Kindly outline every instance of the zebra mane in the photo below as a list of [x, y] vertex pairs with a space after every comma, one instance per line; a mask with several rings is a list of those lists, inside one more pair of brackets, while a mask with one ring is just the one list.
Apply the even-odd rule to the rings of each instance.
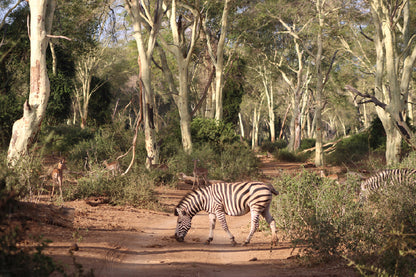
[[199, 188], [193, 189], [189, 192], [183, 197], [175, 208], [174, 211], [175, 216], [177, 216], [177, 209], [181, 207], [182, 206], [187, 206], [183, 204], [185, 203], [187, 199], [189, 199], [191, 195], [195, 195], [196, 193], [204, 191], [202, 188], [198, 187]]

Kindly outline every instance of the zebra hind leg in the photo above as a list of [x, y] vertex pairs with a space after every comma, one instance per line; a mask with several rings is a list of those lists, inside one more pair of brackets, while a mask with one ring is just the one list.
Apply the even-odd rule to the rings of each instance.
[[271, 244], [273, 247], [273, 243], [276, 247], [277, 245], [279, 240], [278, 240], [276, 224], [274, 219], [270, 213], [269, 209], [266, 209], [262, 214], [266, 221], [269, 225], [271, 230], [272, 235], [272, 239]]
[[217, 212], [217, 214], [216, 215], [222, 226], [222, 227], [224, 230], [228, 235], [230, 239], [232, 246], [235, 246], [237, 244], [234, 237], [230, 231], [229, 231], [227, 223], [225, 218], [225, 214], [221, 211], [222, 212]]
[[245, 246], [250, 243], [250, 241], [252, 237], [257, 229], [259, 225], [259, 213], [255, 211], [252, 211], [251, 214], [251, 227], [250, 232], [245, 242], [241, 244], [243, 245], [241, 246]]
[[205, 241], [205, 245], [209, 245], [213, 239], [213, 230], [215, 229], [216, 219], [216, 215], [212, 213], [209, 214], [210, 225], [210, 229], [209, 236], [206, 242]]

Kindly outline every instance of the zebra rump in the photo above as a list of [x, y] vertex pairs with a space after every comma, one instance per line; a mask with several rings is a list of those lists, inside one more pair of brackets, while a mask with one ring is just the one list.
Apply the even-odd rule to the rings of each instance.
[[236, 183], [218, 183], [214, 184], [194, 190], [186, 195], [179, 203], [175, 209], [175, 215], [178, 216], [177, 225], [175, 233], [175, 237], [178, 241], [182, 241], [191, 227], [192, 218], [200, 211], [205, 211], [209, 213], [210, 225], [210, 230], [208, 239], [205, 244], [209, 244], [213, 239], [213, 232], [217, 218], [219, 220], [224, 230], [228, 235], [231, 241], [232, 245], [236, 244], [234, 237], [229, 230], [226, 222], [225, 215], [236, 216], [240, 216], [251, 212], [251, 230], [244, 244], [248, 244], [259, 224], [259, 215], [262, 215], [270, 225], [272, 230], [273, 242], [277, 245], [277, 238], [275, 222], [269, 211], [269, 207], [272, 199], [272, 194], [276, 195], [279, 193], [270, 185], [259, 182], [240, 182]]
[[416, 175], [416, 169], [389, 169], [383, 170], [378, 172], [361, 183], [360, 202], [365, 202], [370, 195], [388, 185], [403, 184], [407, 182], [415, 182]]

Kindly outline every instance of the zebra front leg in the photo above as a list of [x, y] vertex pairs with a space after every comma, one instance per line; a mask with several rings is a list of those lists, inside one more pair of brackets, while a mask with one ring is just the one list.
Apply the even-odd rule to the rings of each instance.
[[243, 245], [241, 246], [245, 246], [250, 243], [250, 241], [252, 237], [257, 229], [259, 225], [259, 215], [257, 211], [251, 211], [251, 225], [250, 232], [245, 242], [241, 244]]
[[217, 215], [216, 215], [222, 226], [222, 227], [224, 230], [228, 235], [230, 239], [232, 246], [235, 246], [237, 244], [234, 237], [230, 231], [229, 232], [228, 226], [226, 221], [224, 212], [220, 211], [222, 212], [217, 212]]
[[212, 213], [210, 213], [209, 216], [210, 224], [210, 228], [209, 237], [207, 241], [204, 243], [207, 245], [209, 245], [213, 239], [213, 232], [215, 228], [216, 220], [216, 215]]

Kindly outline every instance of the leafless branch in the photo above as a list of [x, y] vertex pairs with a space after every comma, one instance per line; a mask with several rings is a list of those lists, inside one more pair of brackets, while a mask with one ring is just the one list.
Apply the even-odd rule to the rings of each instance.
[[65, 36], [59, 35], [48, 35], [50, 34], [46, 35], [47, 37], [52, 38], [60, 38], [65, 39], [69, 41], [71, 41], [73, 40]]

